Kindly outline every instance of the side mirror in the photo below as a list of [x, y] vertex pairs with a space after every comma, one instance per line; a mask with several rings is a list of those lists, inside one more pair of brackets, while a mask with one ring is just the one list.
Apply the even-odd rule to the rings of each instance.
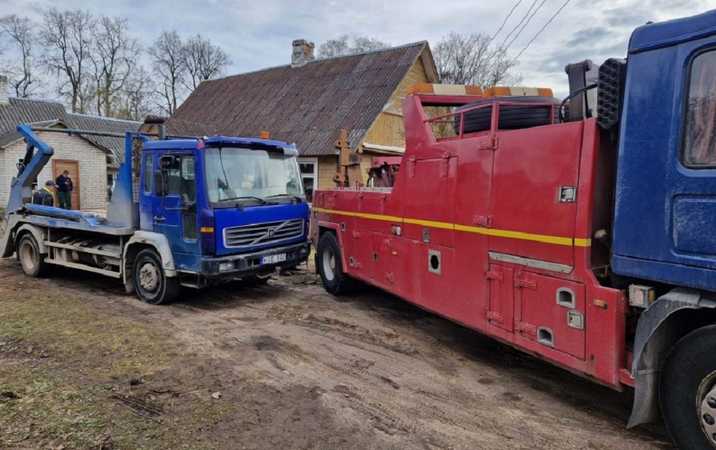
[[165, 196], [165, 191], [164, 187], [165, 183], [164, 176], [164, 172], [161, 170], [155, 170], [153, 173], [153, 194], [156, 196]]
[[160, 157], [160, 169], [163, 171], [168, 171], [174, 168], [175, 162], [175, 156], [173, 155], [164, 155]]

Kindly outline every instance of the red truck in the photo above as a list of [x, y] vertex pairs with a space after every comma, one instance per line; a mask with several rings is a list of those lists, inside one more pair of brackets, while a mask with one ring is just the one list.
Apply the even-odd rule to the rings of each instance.
[[391, 187], [348, 186], [314, 192], [310, 234], [316, 253], [316, 266], [328, 293], [345, 294], [356, 280], [371, 284], [426, 309], [614, 389], [634, 388], [634, 403], [629, 427], [662, 418], [679, 449], [715, 449], [716, 445], [716, 237], [716, 112], [716, 10], [696, 16], [637, 28], [630, 42], [628, 59], [610, 59], [598, 66], [588, 61], [567, 66], [571, 94], [563, 101], [552, 98], [550, 90], [521, 88], [480, 88], [433, 85], [413, 85], [402, 103], [407, 148], [397, 172], [391, 171]]

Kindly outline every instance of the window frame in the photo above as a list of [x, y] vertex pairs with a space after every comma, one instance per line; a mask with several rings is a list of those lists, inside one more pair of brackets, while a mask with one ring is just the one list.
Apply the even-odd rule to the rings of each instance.
[[[690, 123], [688, 111], [688, 104], [691, 97], [692, 79], [694, 63], [698, 58], [711, 53], [710, 59], [712, 57], [714, 69], [716, 66], [716, 47], [711, 46], [707, 48], [701, 49], [693, 54], [689, 60], [684, 83], [682, 110], [682, 118], [680, 130], [681, 136], [679, 142], [679, 163], [685, 168], [692, 170], [716, 170], [716, 161], [708, 164], [695, 164], [687, 162], [688, 151], [692, 150], [692, 146], [687, 149], [687, 138], [690, 130], [689, 126], [694, 124]], [[713, 129], [713, 133], [716, 134], [716, 124]], [[716, 69], [712, 75], [716, 78]], [[715, 135], [712, 139], [716, 139]]]
[[[318, 184], [318, 174], [319, 170], [318, 165], [318, 157], [298, 157], [299, 169], [299, 174], [301, 181], [303, 185], [304, 195], [306, 196], [307, 202], [311, 203], [313, 196], [313, 192], [318, 189], [317, 182]], [[313, 164], [313, 172], [309, 174], [310, 173], [304, 173], [301, 169], [302, 164]], [[304, 178], [311, 179], [313, 183], [312, 187], [309, 192], [304, 182]]]

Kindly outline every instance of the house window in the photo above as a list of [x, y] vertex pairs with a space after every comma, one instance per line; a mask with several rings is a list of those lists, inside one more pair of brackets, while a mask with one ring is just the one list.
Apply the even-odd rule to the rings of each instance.
[[683, 148], [682, 153], [682, 161], [687, 166], [697, 168], [716, 167], [716, 51], [712, 51], [698, 54], [692, 61], [690, 69], [688, 88], [688, 96], [686, 100]]
[[309, 203], [312, 202], [313, 192], [317, 187], [317, 177], [318, 163], [317, 158], [299, 158], [299, 162], [302, 182], [304, 187], [306, 198]]

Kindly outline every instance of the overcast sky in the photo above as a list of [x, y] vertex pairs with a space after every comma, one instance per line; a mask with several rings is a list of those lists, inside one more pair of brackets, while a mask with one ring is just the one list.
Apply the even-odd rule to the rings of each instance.
[[129, 19], [135, 36], [147, 47], [162, 30], [176, 29], [183, 38], [200, 33], [229, 53], [234, 63], [227, 69], [227, 76], [290, 63], [291, 40], [303, 38], [318, 45], [343, 34], [372, 37], [394, 45], [426, 40], [434, 47], [449, 32], [467, 33], [480, 32], [495, 35], [495, 43], [512, 42], [508, 50], [513, 59], [522, 51], [516, 71], [522, 74], [524, 86], [550, 87], [562, 96], [568, 92], [564, 64], [590, 59], [599, 64], [608, 57], [625, 57], [629, 37], [634, 28], [651, 21], [661, 21], [700, 13], [716, 7], [716, 0], [511, 0], [503, 1], [469, 0], [396, 1], [384, 0], [259, 0], [109, 0], [94, 2], [83, 0], [0, 0], [0, 15], [15, 14], [41, 22], [42, 11], [54, 6], [60, 9], [86, 9], [95, 15], [121, 16]]

